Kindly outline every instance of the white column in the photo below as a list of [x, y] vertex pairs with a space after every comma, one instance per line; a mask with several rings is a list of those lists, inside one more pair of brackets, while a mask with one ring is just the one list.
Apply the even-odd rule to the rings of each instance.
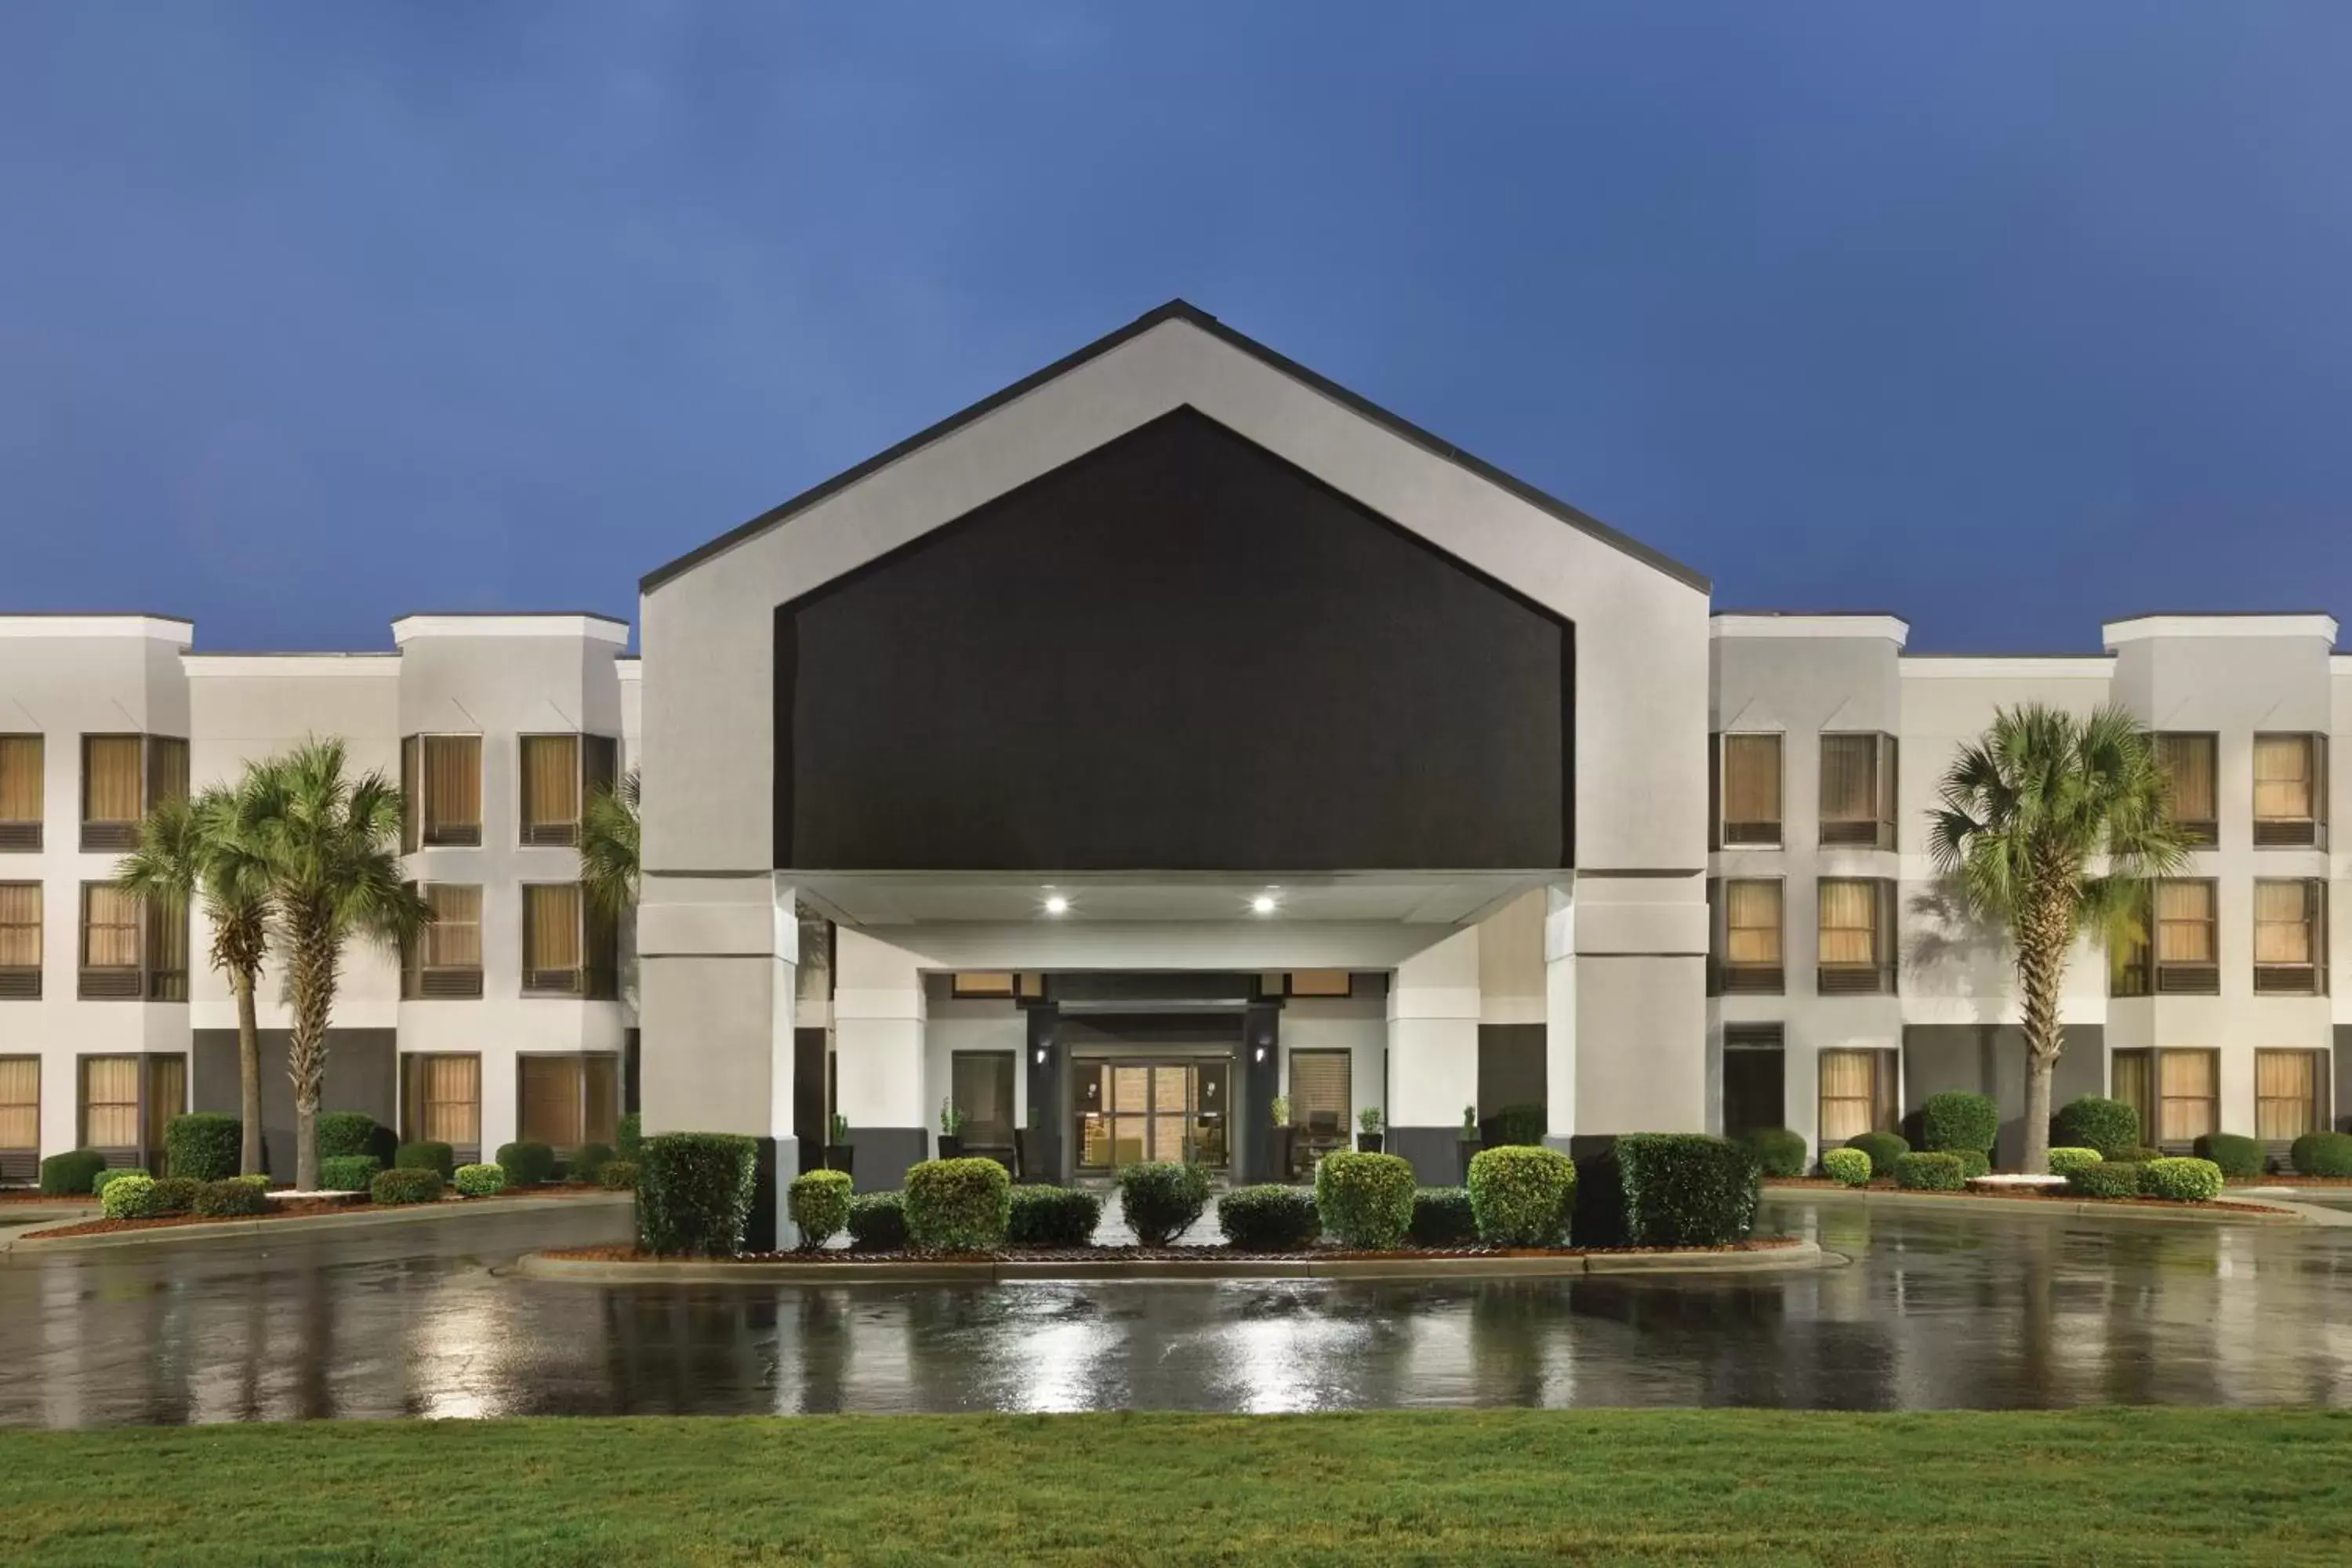
[[1459, 1180], [1455, 1145], [1465, 1110], [1477, 1100], [1478, 1034], [1481, 1008], [1478, 928], [1471, 926], [1402, 961], [1395, 971], [1389, 995], [1390, 1108], [1391, 1150], [1412, 1161], [1423, 1182], [1449, 1185]]
[[1543, 935], [1545, 985], [1547, 1142], [1563, 1148], [1577, 1130], [1577, 982], [1574, 921], [1575, 907], [1573, 885], [1564, 882], [1547, 888]]
[[921, 972], [915, 955], [845, 926], [837, 930], [835, 952], [834, 1030], [836, 1109], [850, 1125], [859, 1190], [884, 1190], [898, 1187], [907, 1167], [927, 1157], [929, 1152], [925, 1071], [925, 1005]]

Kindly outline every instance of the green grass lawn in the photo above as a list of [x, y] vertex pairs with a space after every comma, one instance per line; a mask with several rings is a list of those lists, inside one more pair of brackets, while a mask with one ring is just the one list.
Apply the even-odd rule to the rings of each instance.
[[1247, 1418], [1169, 1415], [643, 1419], [311, 1425], [0, 1434], [0, 1563], [222, 1563], [617, 1565], [644, 1563], [1492, 1563], [1574, 1560], [1793, 1563], [2283, 1563], [2337, 1558], [2352, 1530], [2352, 1415], [2172, 1410], [2058, 1414], [1832, 1415], [1751, 1412], [1447, 1412]]

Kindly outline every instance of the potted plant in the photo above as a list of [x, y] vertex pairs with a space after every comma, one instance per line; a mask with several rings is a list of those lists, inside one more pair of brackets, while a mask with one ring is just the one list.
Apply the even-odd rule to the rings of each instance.
[[1358, 1118], [1360, 1131], [1355, 1142], [1358, 1151], [1363, 1152], [1381, 1152], [1383, 1144], [1383, 1113], [1376, 1108], [1367, 1107], [1359, 1111]]
[[1291, 1104], [1288, 1096], [1276, 1095], [1270, 1102], [1270, 1127], [1268, 1132], [1268, 1164], [1267, 1180], [1277, 1183], [1287, 1183], [1290, 1179], [1294, 1130], [1291, 1121]]
[[950, 1099], [943, 1099], [940, 1109], [938, 1149], [938, 1157], [943, 1160], [961, 1157], [961, 1129], [965, 1121], [964, 1113], [955, 1107]]
[[1045, 1107], [1034, 1102], [1028, 1108], [1026, 1127], [1016, 1131], [1016, 1152], [1021, 1181], [1032, 1183], [1049, 1183], [1059, 1181], [1051, 1142], [1046, 1127]]
[[825, 1169], [849, 1173], [853, 1172], [854, 1155], [849, 1124], [845, 1116], [835, 1112], [830, 1119], [828, 1141], [824, 1152]]
[[1475, 1105], [1465, 1105], [1457, 1144], [1463, 1184], [1468, 1184], [1470, 1163], [1482, 1149], [1482, 1136]]

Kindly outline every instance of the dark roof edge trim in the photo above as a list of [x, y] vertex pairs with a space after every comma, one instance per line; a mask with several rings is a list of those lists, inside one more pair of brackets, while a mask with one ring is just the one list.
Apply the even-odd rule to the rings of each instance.
[[640, 594], [648, 593], [704, 562], [765, 531], [885, 467], [1168, 321], [1184, 321], [1441, 458], [1453, 463], [1528, 504], [1706, 595], [1713, 590], [1708, 578], [1561, 500], [1517, 479], [1229, 327], [1180, 298], [1167, 303], [1003, 389], [649, 573], [640, 579]]

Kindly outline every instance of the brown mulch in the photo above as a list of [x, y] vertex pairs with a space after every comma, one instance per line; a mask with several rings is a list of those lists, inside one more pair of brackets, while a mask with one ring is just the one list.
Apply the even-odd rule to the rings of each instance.
[[[1370, 1251], [1319, 1247], [1309, 1252], [1244, 1250], [1220, 1246], [1148, 1247], [1138, 1246], [1091, 1246], [1081, 1247], [1020, 1247], [993, 1252], [923, 1254], [831, 1248], [817, 1251], [748, 1254], [730, 1259], [694, 1259], [690, 1261], [834, 1264], [971, 1262], [1268, 1261], [1559, 1258], [1623, 1253], [1725, 1253], [1770, 1250], [1797, 1245], [1799, 1237], [1775, 1236], [1721, 1246], [1628, 1248], [1489, 1248], [1477, 1247]], [[609, 1245], [550, 1250], [541, 1256], [563, 1260], [606, 1262], [653, 1262], [662, 1260], [632, 1246]]]
[[369, 1205], [350, 1201], [311, 1200], [302, 1202], [274, 1204], [268, 1211], [260, 1215], [219, 1216], [189, 1215], [142, 1219], [99, 1218], [33, 1232], [27, 1239], [89, 1236], [187, 1226], [268, 1220], [308, 1215], [349, 1212], [366, 1209]]
[[2239, 1186], [2279, 1186], [2336, 1188], [2352, 1187], [2352, 1177], [2315, 1176], [2294, 1173], [2279, 1173], [2254, 1177], [2226, 1177], [2226, 1184]]
[[89, 1194], [70, 1195], [44, 1195], [31, 1190], [12, 1190], [0, 1193], [0, 1206], [15, 1205], [54, 1205], [61, 1204], [95, 1204], [98, 1199]]
[[[1905, 1192], [1906, 1195], [1937, 1198], [1989, 1198], [2028, 1203], [2091, 1203], [2154, 1207], [2169, 1210], [2194, 1209], [2270, 1215], [2278, 1212], [2260, 1205], [2221, 1201], [2189, 1203], [2146, 1196], [2095, 1198], [2061, 1189], [2050, 1192], [1973, 1189], [1948, 1191], [1900, 1188], [1889, 1180], [1872, 1181], [1864, 1191]], [[1768, 1178], [1763, 1184], [1767, 1190], [1780, 1188], [1831, 1188], [1844, 1185], [1826, 1177]]]

